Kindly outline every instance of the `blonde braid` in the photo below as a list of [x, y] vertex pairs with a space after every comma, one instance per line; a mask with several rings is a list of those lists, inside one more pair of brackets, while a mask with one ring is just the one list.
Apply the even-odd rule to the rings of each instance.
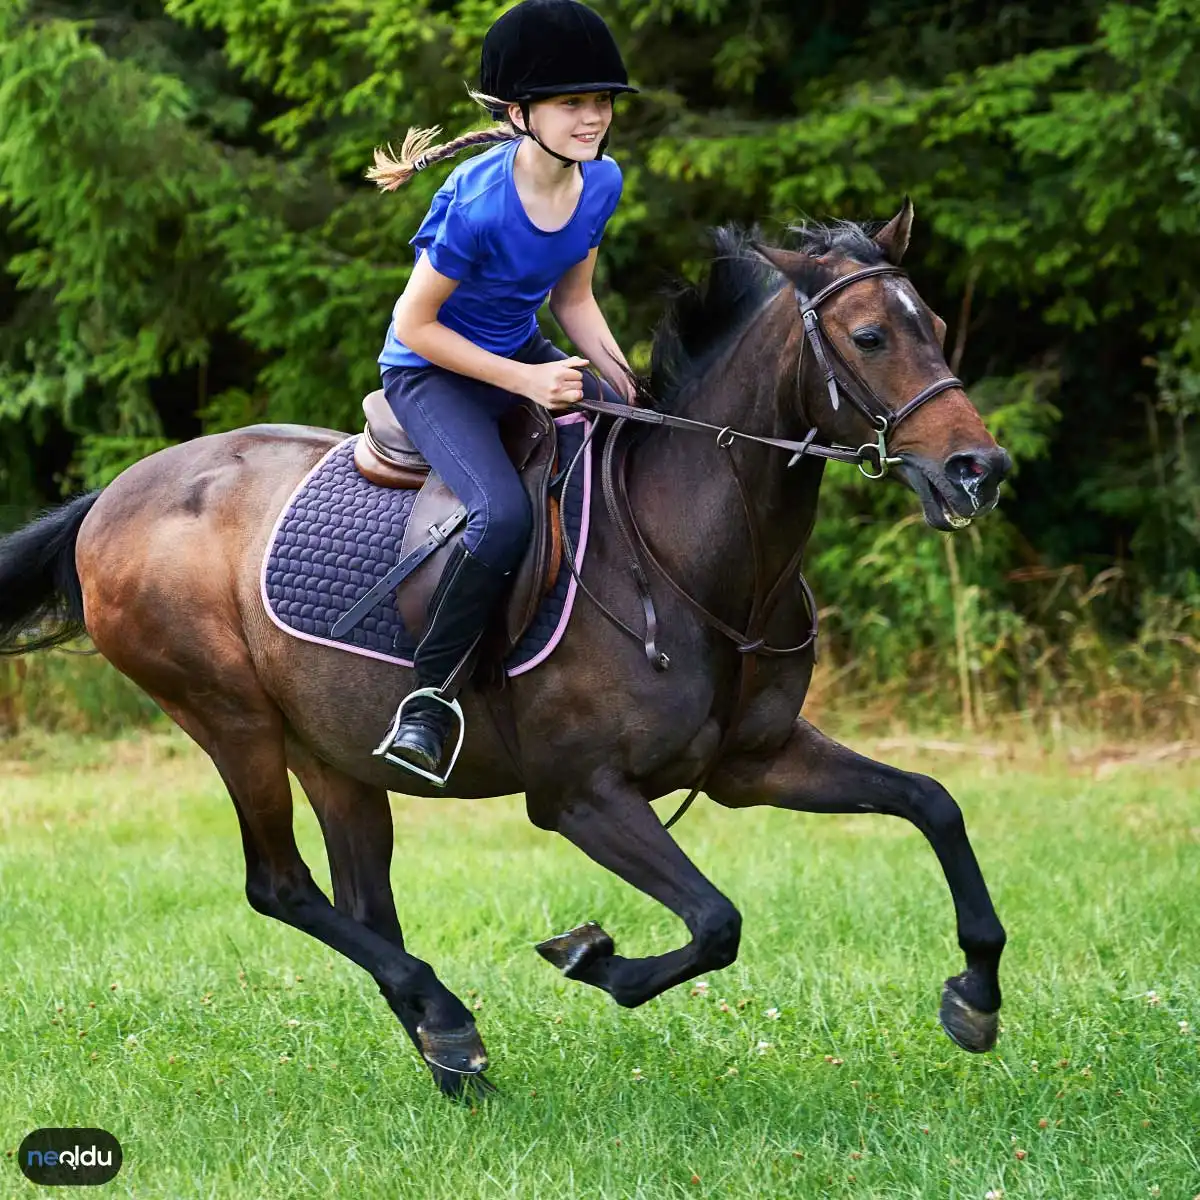
[[394, 191], [409, 181], [413, 174], [437, 162], [453, 156], [468, 148], [511, 140], [519, 135], [510, 125], [495, 125], [490, 128], [465, 134], [441, 145], [433, 144], [442, 132], [438, 126], [427, 129], [409, 128], [401, 148], [398, 158], [389, 144], [386, 149], [377, 147], [374, 152], [374, 165], [366, 170], [366, 177], [386, 192]]

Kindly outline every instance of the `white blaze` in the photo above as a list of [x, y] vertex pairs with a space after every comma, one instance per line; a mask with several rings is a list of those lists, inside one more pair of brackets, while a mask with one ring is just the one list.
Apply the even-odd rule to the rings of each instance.
[[910, 293], [907, 285], [898, 281], [890, 281], [895, 294], [907, 312], [915, 318], [920, 318], [920, 310], [916, 301]]

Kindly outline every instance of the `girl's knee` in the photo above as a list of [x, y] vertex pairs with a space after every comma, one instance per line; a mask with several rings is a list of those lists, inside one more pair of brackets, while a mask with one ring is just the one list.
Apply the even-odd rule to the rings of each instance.
[[514, 570], [519, 564], [528, 545], [532, 532], [532, 514], [528, 498], [523, 489], [518, 489], [507, 497], [492, 497], [486, 525], [477, 553], [490, 565], [500, 572]]

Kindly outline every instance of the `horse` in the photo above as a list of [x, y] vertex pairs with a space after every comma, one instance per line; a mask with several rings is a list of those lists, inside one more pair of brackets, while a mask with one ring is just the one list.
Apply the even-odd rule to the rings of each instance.
[[[744, 231], [722, 229], [706, 284], [677, 295], [656, 334], [646, 406], [625, 440], [617, 486], [607, 458], [621, 418], [595, 417], [607, 430], [605, 497], [592, 496], [590, 540], [580, 576], [595, 604], [578, 603], [562, 641], [545, 662], [497, 690], [482, 669], [461, 695], [469, 733], [451, 783], [458, 798], [524, 795], [528, 817], [677, 914], [691, 935], [687, 944], [646, 958], [623, 957], [601, 927], [587, 922], [536, 947], [567, 975], [631, 1008], [737, 958], [740, 912], [689, 860], [651, 807], [651, 800], [701, 783], [709, 800], [734, 811], [764, 804], [805, 813], [880, 813], [907, 819], [923, 833], [940, 862], [953, 902], [965, 969], [944, 982], [938, 1017], [959, 1047], [981, 1053], [995, 1044], [1001, 998], [998, 967], [1006, 940], [956, 802], [937, 781], [868, 759], [828, 738], [800, 716], [815, 661], [814, 610], [800, 571], [827, 459], [856, 462], [866, 475], [893, 474], [915, 493], [928, 526], [948, 533], [993, 509], [1009, 463], [943, 358], [945, 323], [927, 307], [900, 266], [914, 219], [910, 202], [882, 228], [847, 222], [801, 227], [791, 249], [763, 244]], [[18, 655], [87, 634], [101, 655], [142, 688], [211, 758], [235, 806], [245, 857], [245, 897], [255, 910], [311, 935], [368, 971], [444, 1094], [460, 1099], [491, 1091], [486, 1051], [470, 1010], [405, 946], [388, 874], [394, 847], [388, 792], [435, 795], [436, 789], [371, 753], [398, 697], [413, 685], [406, 669], [291, 638], [266, 617], [258, 579], [272, 524], [301, 479], [346, 434], [306, 426], [258, 425], [178, 443], [138, 461], [102, 490], [70, 500], [0, 541], [0, 652]], [[316, 885], [294, 839], [288, 771], [297, 777], [319, 820], [331, 871], [333, 901]]]

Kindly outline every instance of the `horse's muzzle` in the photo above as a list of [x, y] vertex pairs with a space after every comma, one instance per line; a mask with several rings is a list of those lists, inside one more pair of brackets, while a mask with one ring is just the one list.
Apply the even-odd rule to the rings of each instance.
[[948, 531], [966, 527], [976, 518], [990, 511], [997, 503], [1000, 483], [1011, 469], [1011, 457], [1001, 446], [953, 453], [940, 465], [915, 455], [903, 454], [899, 472], [920, 498], [927, 523], [938, 530]]

